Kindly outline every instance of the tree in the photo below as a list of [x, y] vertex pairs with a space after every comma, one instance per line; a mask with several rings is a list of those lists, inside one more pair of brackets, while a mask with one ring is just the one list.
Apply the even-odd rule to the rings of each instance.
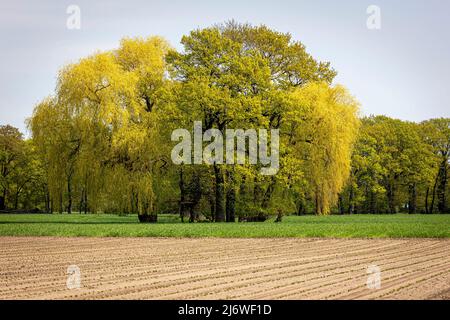
[[[189, 117], [192, 123], [196, 120], [202, 121], [203, 134], [206, 130], [215, 128], [224, 134], [227, 127], [244, 127], [243, 123], [249, 123], [254, 126], [262, 116], [261, 112], [264, 104], [261, 93], [267, 90], [270, 85], [270, 71], [266, 63], [259, 53], [254, 50], [243, 52], [243, 46], [222, 35], [218, 27], [201, 30], [196, 30], [181, 40], [186, 50], [183, 54], [173, 51], [168, 54], [168, 61], [172, 66], [172, 73], [174, 80], [182, 83], [177, 104], [184, 115]], [[225, 191], [225, 170], [222, 165], [216, 163], [212, 164], [215, 180], [215, 221], [221, 222], [226, 220]], [[234, 192], [229, 190], [228, 201], [232, 200]], [[228, 174], [231, 180], [234, 174], [231, 170]], [[228, 203], [228, 208], [232, 208], [232, 204]]]
[[[241, 44], [244, 50], [254, 50], [262, 56], [269, 67], [271, 85], [263, 95], [264, 104], [262, 114], [262, 118], [267, 127], [281, 130], [282, 140], [280, 150], [284, 155], [281, 160], [281, 172], [275, 176], [267, 178], [261, 177], [254, 178], [254, 202], [260, 202], [261, 209], [266, 210], [278, 185], [291, 188], [300, 182], [302, 188], [307, 189], [301, 177], [302, 170], [298, 166], [294, 169], [294, 162], [297, 166], [301, 161], [288, 157], [288, 144], [284, 143], [283, 135], [287, 132], [290, 141], [292, 141], [292, 129], [294, 124], [290, 121], [292, 115], [299, 116], [298, 120], [305, 120], [304, 108], [295, 103], [295, 91], [309, 83], [322, 82], [330, 85], [336, 75], [329, 62], [318, 62], [307, 52], [305, 47], [300, 41], [294, 41], [289, 33], [283, 33], [272, 30], [265, 26], [253, 26], [249, 24], [238, 24], [234, 20], [219, 26], [225, 36]], [[303, 198], [301, 194], [308, 191], [304, 190], [297, 195]], [[283, 126], [285, 122], [289, 123], [287, 127]], [[289, 166], [290, 170], [282, 169]], [[296, 125], [304, 125], [297, 122]]]
[[4, 210], [6, 209], [8, 197], [10, 192], [11, 184], [14, 180], [14, 176], [19, 171], [24, 159], [24, 154], [23, 150], [24, 146], [23, 137], [17, 128], [7, 125], [2, 125], [0, 128], [0, 188], [1, 186], [0, 195], [0, 210]]
[[[161, 159], [162, 143], [158, 145], [159, 113], [159, 99], [164, 96], [164, 81], [165, 66], [164, 57], [168, 48], [167, 43], [160, 38], [138, 39], [123, 39], [119, 50], [96, 54], [66, 67], [60, 72], [55, 97], [46, 99], [36, 107], [29, 124], [37, 145], [43, 156], [48, 158], [48, 174], [51, 202], [57, 202], [62, 213], [64, 198], [67, 202], [67, 213], [72, 212], [74, 193], [79, 193], [80, 207], [87, 211], [89, 197], [89, 209], [94, 212], [101, 210], [121, 210], [137, 212], [142, 216], [154, 216], [155, 195], [153, 191], [154, 168]], [[112, 196], [105, 198], [105, 192]], [[123, 189], [117, 186], [118, 181]], [[66, 181], [65, 186], [60, 181]], [[103, 198], [107, 203], [101, 203]]]
[[418, 124], [389, 118], [384, 116], [377, 116], [363, 119], [357, 143], [353, 153], [352, 176], [346, 191], [348, 198], [349, 212], [353, 213], [356, 207], [361, 213], [373, 213], [385, 211], [395, 213], [406, 207], [409, 213], [416, 213], [418, 209], [418, 196], [423, 190], [422, 186], [427, 183], [433, 168], [433, 157], [430, 147], [424, 141], [421, 135], [421, 129]]
[[24, 139], [22, 134], [18, 129], [8, 125], [0, 126], [0, 210], [4, 210], [9, 209], [16, 210], [37, 209], [42, 202], [45, 189], [45, 180], [43, 176], [42, 164], [37, 155], [32, 141]]
[[[298, 109], [298, 126], [305, 119], [304, 107], [296, 102], [296, 91], [311, 82], [323, 81], [322, 88], [327, 87], [336, 74], [327, 63], [318, 63], [308, 54], [301, 43], [292, 41], [291, 36], [273, 31], [264, 26], [256, 27], [229, 22], [223, 25], [194, 31], [182, 39], [184, 52], [180, 53], [173, 51], [168, 54], [168, 61], [172, 67], [172, 79], [180, 84], [176, 104], [184, 115], [193, 121], [198, 120], [202, 121], [204, 131], [215, 128], [224, 133], [227, 128], [257, 128], [278, 129], [289, 138], [292, 122], [289, 117]], [[237, 166], [225, 168], [215, 163], [213, 167], [215, 198], [215, 221], [234, 221], [234, 217], [237, 188], [241, 180], [251, 181], [254, 207], [249, 209], [253, 211], [266, 210], [280, 180], [292, 180], [294, 176], [291, 171], [282, 178], [283, 174], [266, 178], [257, 175], [257, 170], [248, 166], [236, 170]], [[350, 100], [348, 95], [336, 94], [343, 89], [337, 86], [327, 98], [335, 104], [331, 107], [345, 112], [333, 114], [346, 120], [350, 113], [352, 118], [347, 128], [354, 134], [357, 126], [355, 104], [352, 99], [350, 106], [341, 107]], [[332, 202], [323, 196], [324, 201], [318, 201], [322, 207], [318, 211], [327, 213]], [[339, 169], [348, 170], [348, 162], [344, 161]], [[331, 187], [337, 189], [342, 187], [342, 181]], [[243, 188], [241, 194], [245, 197], [249, 190]], [[317, 111], [310, 105], [308, 110], [313, 113]], [[337, 179], [345, 179], [345, 172], [343, 176], [337, 175]], [[346, 143], [342, 153], [348, 152]], [[328, 189], [320, 194], [328, 194]], [[296, 161], [292, 159], [290, 165]]]
[[[436, 177], [429, 183], [433, 186], [427, 186], [426, 206], [426, 213], [432, 213], [434, 208], [435, 196], [437, 193], [438, 201], [437, 207], [440, 213], [446, 213], [448, 210], [446, 195], [448, 182], [450, 155], [450, 119], [446, 118], [441, 118], [439, 119], [432, 119], [421, 123], [423, 138], [426, 143], [431, 146], [432, 151], [435, 156], [434, 174], [428, 175]], [[430, 205], [428, 205], [428, 201], [430, 190], [432, 199]]]
[[[358, 118], [358, 103], [343, 86], [333, 83], [336, 73], [329, 63], [316, 61], [301, 42], [293, 40], [291, 34], [274, 31], [263, 25], [255, 26], [232, 21], [208, 28], [194, 30], [182, 38], [183, 52], [174, 51], [161, 37], [123, 39], [118, 49], [94, 54], [63, 68], [59, 74], [55, 93], [38, 104], [28, 124], [32, 134], [32, 141], [20, 144], [25, 166], [13, 161], [18, 170], [7, 169], [2, 181], [2, 206], [15, 207], [27, 206], [43, 197], [47, 211], [71, 212], [76, 210], [86, 212], [138, 213], [140, 221], [156, 221], [157, 212], [179, 212], [181, 216], [188, 215], [191, 222], [205, 219], [234, 222], [237, 216], [249, 220], [265, 220], [269, 214], [304, 213], [328, 214], [332, 213], [419, 212], [448, 211], [449, 119], [436, 119], [418, 124], [389, 118], [385, 116]], [[210, 147], [222, 136], [227, 136], [228, 129], [258, 130], [263, 129], [279, 133], [279, 150], [273, 151], [279, 155], [279, 168], [275, 175], [261, 175], [262, 163], [250, 163], [248, 157], [252, 151], [246, 142], [245, 160], [236, 164], [237, 154], [233, 151], [234, 165], [226, 165], [216, 158], [210, 163], [201, 163], [194, 159], [195, 166], [173, 164], [170, 160], [173, 129], [194, 127], [196, 121], [201, 122], [201, 134], [211, 134], [210, 140], [201, 142], [214, 156], [228, 151]], [[35, 183], [44, 196], [29, 201], [30, 189]], [[14, 148], [8, 147], [2, 153], [3, 165], [10, 166], [8, 158]], [[245, 142], [254, 138], [250, 134], [244, 135]]]
[[304, 173], [314, 199], [316, 214], [329, 214], [332, 206], [336, 204], [339, 195], [348, 180], [350, 172], [352, 150], [358, 133], [359, 123], [357, 116], [359, 105], [342, 86], [329, 87], [326, 83], [311, 83], [294, 92], [295, 103], [302, 107], [303, 111], [299, 112], [298, 107], [289, 113], [286, 122], [287, 128], [295, 128], [286, 136], [292, 153], [286, 156], [287, 161], [296, 162], [300, 159], [306, 160], [296, 169]]

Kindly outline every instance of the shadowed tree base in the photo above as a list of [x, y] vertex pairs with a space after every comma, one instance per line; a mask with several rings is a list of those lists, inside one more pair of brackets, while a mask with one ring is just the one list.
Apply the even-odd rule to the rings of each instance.
[[157, 215], [138, 215], [139, 221], [142, 223], [156, 223], [157, 221]]

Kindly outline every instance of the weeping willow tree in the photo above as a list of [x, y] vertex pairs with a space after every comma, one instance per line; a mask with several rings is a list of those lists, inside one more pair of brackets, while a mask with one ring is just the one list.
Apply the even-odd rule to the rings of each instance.
[[[124, 39], [119, 50], [94, 54], [62, 69], [59, 74], [55, 95], [37, 105], [29, 122], [29, 126], [37, 145], [48, 164], [49, 191], [51, 202], [56, 204], [59, 211], [72, 212], [75, 194], [79, 198], [80, 210], [95, 212], [114, 211], [137, 212], [143, 216], [155, 216], [154, 206], [155, 196], [153, 189], [153, 180], [158, 171], [153, 169], [163, 158], [163, 150], [158, 133], [160, 122], [159, 99], [166, 94], [164, 77], [165, 67], [164, 57], [169, 47], [163, 39], [156, 37], [145, 39]], [[67, 205], [63, 209], [63, 201]]]
[[33, 142], [39, 151], [39, 155], [46, 168], [49, 204], [49, 210], [62, 212], [67, 209], [70, 213], [70, 203], [67, 204], [67, 208], [64, 208], [64, 194], [68, 185], [70, 184], [71, 175], [71, 171], [74, 167], [74, 160], [78, 145], [76, 139], [72, 139], [72, 124], [66, 113], [59, 109], [55, 98], [50, 97], [45, 99], [37, 105], [33, 114], [28, 123], [33, 135]]
[[[294, 183], [300, 183], [304, 193], [313, 198], [316, 214], [329, 214], [331, 209], [336, 203], [338, 196], [347, 181], [350, 173], [352, 149], [358, 133], [359, 121], [357, 116], [358, 104], [343, 86], [331, 86], [323, 82], [312, 82], [292, 92], [292, 106], [289, 112], [289, 120], [288, 125], [290, 129], [286, 136], [286, 147], [288, 151], [285, 161], [290, 169], [290, 177], [295, 173], [299, 177]], [[300, 193], [300, 197], [306, 196]]]

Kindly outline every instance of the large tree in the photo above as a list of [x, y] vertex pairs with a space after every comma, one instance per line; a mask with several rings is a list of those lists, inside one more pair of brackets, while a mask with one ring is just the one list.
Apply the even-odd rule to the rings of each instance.
[[[281, 171], [276, 176], [264, 177], [258, 174], [259, 167], [223, 167], [215, 163], [212, 167], [214, 178], [215, 221], [234, 221], [236, 193], [239, 188], [240, 196], [248, 199], [247, 194], [251, 192], [253, 205], [244, 209], [257, 212], [268, 208], [276, 188], [280, 183], [286, 187], [305, 182], [301, 173], [306, 171], [305, 160], [309, 164], [314, 162], [310, 156], [326, 150], [330, 151], [328, 158], [316, 162], [316, 177], [307, 181], [310, 185], [325, 177], [330, 183], [326, 186], [320, 182], [312, 189], [316, 197], [316, 213], [328, 213], [348, 174], [351, 145], [355, 137], [358, 124], [356, 115], [357, 103], [340, 87], [329, 87], [336, 73], [327, 63], [319, 63], [310, 56], [300, 42], [293, 41], [290, 35], [274, 31], [264, 26], [255, 27], [231, 22], [223, 25], [194, 31], [181, 39], [185, 50], [181, 53], [172, 50], [167, 57], [172, 69], [173, 81], [180, 83], [177, 105], [186, 118], [203, 122], [203, 132], [214, 127], [224, 134], [227, 128], [256, 128], [279, 129], [281, 134]], [[313, 150], [310, 155], [290, 152], [303, 147]], [[246, 187], [238, 188], [244, 180]], [[309, 138], [316, 133], [316, 139]], [[330, 173], [336, 169], [338, 174]], [[311, 131], [307, 134], [306, 127]]]
[[118, 50], [96, 54], [67, 66], [60, 72], [55, 97], [46, 99], [36, 107], [30, 126], [34, 138], [44, 157], [48, 157], [48, 175], [52, 202], [57, 202], [60, 211], [64, 211], [63, 204], [65, 198], [67, 213], [72, 211], [74, 194], [77, 189], [80, 207], [94, 212], [116, 210], [128, 212], [137, 212], [142, 216], [155, 216], [155, 196], [153, 190], [154, 168], [162, 159], [163, 144], [159, 141], [158, 129], [160, 125], [158, 108], [164, 93], [165, 55], [168, 49], [167, 43], [159, 37], [145, 39], [124, 39]]

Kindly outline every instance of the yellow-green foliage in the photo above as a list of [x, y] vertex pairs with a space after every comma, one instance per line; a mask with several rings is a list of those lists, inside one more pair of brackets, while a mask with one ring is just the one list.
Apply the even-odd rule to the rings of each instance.
[[350, 171], [352, 149], [358, 133], [359, 121], [357, 116], [358, 104], [345, 88], [339, 85], [332, 87], [322, 82], [312, 82], [299, 89], [295, 90], [292, 94], [295, 108], [290, 117], [292, 124], [295, 128], [296, 142], [292, 155], [294, 159], [308, 159], [301, 163], [301, 169], [310, 186], [315, 198], [316, 214], [329, 214], [331, 206], [336, 203], [337, 197], [347, 181]]
[[158, 113], [150, 113], [149, 106], [157, 104], [159, 91], [165, 84], [164, 76], [165, 68], [164, 56], [170, 46], [161, 38], [154, 37], [147, 39], [124, 39], [117, 51], [98, 53], [63, 68], [59, 74], [56, 96], [45, 100], [36, 106], [30, 125], [33, 137], [49, 165], [48, 169], [50, 196], [58, 209], [63, 211], [62, 201], [66, 186], [75, 182], [81, 185], [89, 195], [89, 206], [92, 212], [114, 207], [107, 202], [116, 203], [121, 210], [130, 209], [131, 198], [130, 193], [135, 197], [139, 212], [152, 213], [154, 198], [152, 187], [152, 166], [160, 157], [161, 148], [158, 143]]
[[[165, 40], [159, 37], [123, 39], [118, 50], [97, 53], [65, 67], [60, 71], [55, 95], [37, 105], [30, 123], [33, 138], [48, 166], [48, 184], [54, 208], [61, 211], [72, 209], [70, 204], [75, 196], [79, 198], [80, 206], [88, 206], [90, 211], [133, 212], [153, 215], [158, 207], [158, 195], [173, 191], [178, 182], [177, 169], [170, 162], [170, 131], [175, 128], [192, 126], [193, 121], [202, 120], [205, 129], [212, 128], [255, 128], [280, 129], [280, 171], [276, 177], [259, 177], [259, 168], [246, 165], [231, 169], [205, 167], [192, 175], [193, 179], [202, 172], [201, 184], [188, 182], [193, 193], [189, 198], [201, 197], [196, 203], [217, 197], [217, 185], [224, 178], [222, 195], [236, 194], [242, 189], [241, 200], [254, 193], [253, 204], [246, 207], [255, 212], [267, 210], [273, 193], [279, 192], [284, 197], [314, 197], [316, 214], [328, 214], [349, 176], [352, 147], [356, 138], [359, 122], [357, 116], [358, 104], [341, 85], [330, 85], [336, 73], [327, 63], [317, 62], [306, 51], [302, 43], [293, 41], [290, 35], [273, 31], [264, 26], [258, 27], [230, 23], [220, 27], [207, 28], [193, 31], [181, 41], [185, 49], [182, 53], [172, 50]], [[167, 202], [176, 201], [178, 195], [160, 197]], [[216, 188], [216, 194], [205, 188], [211, 185]], [[246, 188], [238, 187], [245, 182]]]

